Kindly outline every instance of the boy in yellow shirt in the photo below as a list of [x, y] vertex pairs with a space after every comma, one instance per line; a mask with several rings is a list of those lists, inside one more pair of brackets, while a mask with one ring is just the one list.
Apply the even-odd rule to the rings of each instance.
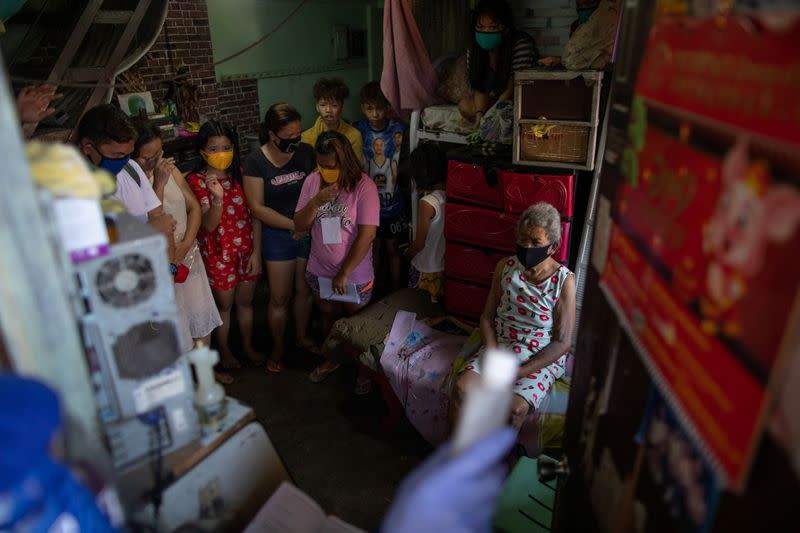
[[313, 87], [313, 93], [317, 102], [316, 106], [319, 116], [312, 127], [302, 132], [300, 141], [314, 146], [319, 135], [326, 131], [337, 131], [345, 136], [351, 144], [359, 162], [363, 162], [363, 155], [362, 136], [358, 130], [343, 120], [342, 116], [344, 100], [349, 96], [349, 89], [340, 78], [320, 78]]

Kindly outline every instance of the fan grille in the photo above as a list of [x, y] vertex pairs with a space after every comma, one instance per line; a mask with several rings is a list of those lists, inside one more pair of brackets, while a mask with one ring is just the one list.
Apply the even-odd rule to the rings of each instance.
[[96, 287], [103, 301], [114, 307], [129, 307], [140, 303], [151, 297], [156, 287], [156, 277], [151, 261], [143, 255], [133, 253], [107, 261], [98, 271], [96, 277]]

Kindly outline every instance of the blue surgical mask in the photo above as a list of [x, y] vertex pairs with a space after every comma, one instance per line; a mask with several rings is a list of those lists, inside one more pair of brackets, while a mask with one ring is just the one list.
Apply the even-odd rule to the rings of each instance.
[[116, 159], [107, 158], [102, 156], [101, 160], [98, 166], [101, 168], [106, 170], [110, 173], [115, 176], [122, 170], [132, 157], [129, 155], [124, 157]]
[[502, 32], [485, 32], [475, 31], [475, 38], [478, 45], [484, 50], [489, 51], [499, 46], [502, 42], [503, 36]]
[[591, 7], [589, 8], [585, 8], [577, 9], [578, 20], [581, 25], [587, 22], [596, 9], [596, 7]]

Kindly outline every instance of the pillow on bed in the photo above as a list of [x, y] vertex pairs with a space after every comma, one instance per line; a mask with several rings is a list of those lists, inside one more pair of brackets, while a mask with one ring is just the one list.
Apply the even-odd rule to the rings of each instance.
[[468, 75], [467, 66], [467, 55], [464, 53], [444, 66], [440, 75], [440, 82], [436, 92], [437, 96], [452, 104], [456, 104], [460, 101], [469, 96], [471, 92]]

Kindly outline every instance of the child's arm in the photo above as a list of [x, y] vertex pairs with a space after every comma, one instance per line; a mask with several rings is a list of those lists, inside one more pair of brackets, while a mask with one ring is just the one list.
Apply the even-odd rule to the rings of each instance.
[[209, 232], [215, 231], [219, 225], [221, 219], [223, 207], [224, 189], [217, 179], [210, 179], [206, 182], [206, 186], [209, 192], [210, 202], [201, 204], [202, 214], [202, 225], [205, 230]]
[[271, 228], [289, 230], [293, 231], [295, 229], [293, 220], [264, 205], [264, 179], [252, 176], [243, 176], [244, 191], [248, 206], [254, 218]]
[[497, 343], [496, 332], [494, 322], [496, 318], [497, 308], [500, 302], [502, 291], [500, 286], [500, 282], [502, 275], [502, 271], [505, 260], [501, 260], [496, 267], [492, 282], [491, 289], [486, 301], [480, 320], [480, 330], [482, 339], [487, 348], [497, 348]]
[[248, 264], [248, 274], [252, 275], [261, 272], [262, 241], [261, 236], [262, 228], [262, 224], [260, 220], [254, 216], [251, 217], [251, 222], [253, 230], [253, 247]]
[[[296, 232], [304, 232], [310, 230], [317, 214], [318, 209], [322, 206], [336, 198], [338, 191], [338, 185], [332, 185], [320, 191], [313, 197], [300, 209], [295, 213], [294, 220], [294, 228]], [[303, 200], [301, 193], [301, 199], [298, 203], [299, 207]]]
[[174, 167], [172, 176], [182, 193], [186, 205], [187, 213], [187, 225], [185, 234], [182, 241], [176, 244], [176, 261], [182, 261], [191, 249], [196, 238], [201, 222], [201, 213], [200, 204], [196, 197], [178, 169]]
[[406, 258], [411, 259], [424, 249], [431, 221], [435, 215], [435, 208], [429, 203], [421, 199], [419, 202], [419, 210], [417, 228], [415, 240], [406, 250], [404, 254]]

